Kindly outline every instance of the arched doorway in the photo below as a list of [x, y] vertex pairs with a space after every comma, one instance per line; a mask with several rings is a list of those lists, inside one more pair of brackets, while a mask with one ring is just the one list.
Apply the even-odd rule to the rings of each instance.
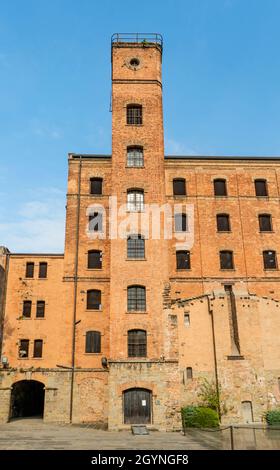
[[135, 388], [124, 391], [123, 395], [124, 415], [124, 424], [146, 424], [151, 423], [151, 412], [152, 394], [150, 390], [138, 388]]
[[32, 380], [23, 380], [17, 382], [13, 384], [12, 389], [11, 397], [10, 418], [29, 417], [35, 416], [39, 417], [43, 417], [44, 409], [44, 399], [45, 395], [44, 384], [38, 381]]

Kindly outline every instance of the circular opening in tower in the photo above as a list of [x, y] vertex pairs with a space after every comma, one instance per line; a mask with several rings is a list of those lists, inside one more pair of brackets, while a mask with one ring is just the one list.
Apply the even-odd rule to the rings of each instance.
[[138, 67], [140, 64], [140, 60], [137, 58], [132, 58], [130, 61], [130, 65], [133, 67]]

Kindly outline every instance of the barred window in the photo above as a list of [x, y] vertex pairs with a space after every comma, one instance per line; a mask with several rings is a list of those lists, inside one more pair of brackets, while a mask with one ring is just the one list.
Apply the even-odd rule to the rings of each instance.
[[127, 191], [127, 210], [132, 212], [139, 211], [143, 211], [144, 209], [144, 190], [132, 189]]
[[23, 303], [23, 314], [22, 314], [24, 318], [30, 318], [31, 316], [32, 301], [26, 300]]
[[267, 181], [264, 179], [257, 179], [254, 181], [255, 187], [255, 192], [256, 196], [268, 196], [268, 194]]
[[26, 265], [26, 278], [33, 278], [34, 276], [34, 262], [27, 262]]
[[142, 123], [142, 105], [132, 104], [127, 106], [127, 124], [137, 125], [141, 125]]
[[39, 300], [38, 302], [37, 300], [36, 313], [36, 318], [44, 318], [45, 314], [45, 301]]
[[233, 253], [232, 251], [222, 250], [224, 251], [220, 251], [220, 269], [234, 269], [233, 257]]
[[260, 214], [259, 217], [259, 228], [261, 232], [271, 232], [272, 230], [271, 215], [269, 214]]
[[185, 179], [181, 178], [175, 178], [177, 179], [173, 179], [173, 195], [186, 195], [186, 183]]
[[87, 332], [86, 333], [86, 341], [85, 352], [88, 353], [100, 353], [101, 351], [101, 333], [97, 331], [89, 331]]
[[228, 214], [217, 214], [217, 231], [220, 232], [229, 232], [230, 230], [230, 219]]
[[217, 196], [227, 196], [227, 192], [226, 181], [225, 179], [215, 179], [213, 183], [214, 183], [214, 195]]
[[130, 235], [127, 240], [127, 257], [130, 258], [142, 259], [145, 258], [145, 241], [142, 237], [141, 235]]
[[127, 150], [127, 166], [130, 167], [143, 167], [144, 165], [143, 148], [139, 146], [135, 147], [128, 147]]
[[191, 268], [190, 261], [190, 252], [188, 251], [181, 250], [176, 252], [176, 266], [178, 270], [184, 270], [189, 269]]
[[177, 213], [179, 214], [175, 214], [174, 221], [175, 219], [175, 232], [183, 232], [187, 231], [187, 218], [186, 214], [185, 214]]
[[42, 357], [43, 344], [43, 340], [38, 339], [34, 341], [34, 349], [33, 356], [34, 358], [38, 358]]
[[40, 262], [39, 265], [39, 278], [47, 278], [47, 268], [48, 266], [46, 262]]
[[89, 231], [92, 232], [102, 232], [103, 228], [103, 214], [100, 212], [95, 212], [91, 215], [89, 215]]
[[277, 269], [277, 261], [276, 252], [273, 250], [265, 250], [267, 251], [263, 251], [263, 257], [264, 265], [264, 269]]
[[29, 353], [29, 340], [25, 339], [23, 339], [19, 341], [19, 358], [24, 358], [28, 357]]
[[102, 267], [102, 252], [99, 250], [89, 250], [88, 253], [88, 269], [101, 269]]
[[146, 311], [146, 289], [144, 286], [134, 285], [133, 286], [129, 286], [127, 289], [127, 307], [128, 311]]
[[102, 187], [103, 179], [101, 178], [90, 178], [90, 194], [95, 195], [102, 195]]
[[145, 330], [129, 330], [128, 333], [128, 357], [146, 357], [147, 355], [147, 334]]
[[87, 309], [92, 310], [100, 310], [101, 308], [101, 291], [99, 290], [88, 290], [87, 293]]

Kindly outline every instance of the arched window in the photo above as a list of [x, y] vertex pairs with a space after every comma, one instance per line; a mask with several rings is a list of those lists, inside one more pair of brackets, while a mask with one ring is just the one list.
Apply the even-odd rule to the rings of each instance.
[[101, 351], [101, 333], [97, 331], [87, 331], [86, 334], [86, 339], [85, 352], [88, 353], [100, 353]]
[[138, 104], [131, 104], [127, 105], [127, 124], [132, 125], [141, 125], [142, 123], [142, 106]]
[[230, 269], [234, 269], [233, 256], [233, 252], [228, 250], [222, 250], [224, 251], [220, 251], [220, 269], [223, 270]]
[[146, 357], [147, 355], [147, 334], [145, 330], [139, 330], [135, 329], [133, 330], [129, 330], [128, 333], [128, 357]]
[[127, 150], [127, 166], [130, 167], [142, 167], [144, 166], [143, 147], [137, 146], [133, 147], [128, 147]]
[[146, 289], [144, 286], [136, 285], [132, 285], [127, 288], [127, 310], [130, 311], [146, 311]]
[[102, 186], [103, 180], [102, 178], [92, 177], [94, 178], [90, 178], [90, 194], [95, 195], [102, 195]]
[[87, 293], [87, 309], [90, 310], [100, 310], [101, 308], [101, 291], [99, 290], [88, 290]]
[[230, 230], [230, 219], [228, 214], [217, 214], [217, 231], [220, 232], [229, 232]]
[[267, 180], [265, 179], [255, 179], [254, 183], [255, 185], [255, 192], [256, 196], [260, 196], [265, 197], [263, 196], [268, 196]]
[[264, 252], [263, 250], [263, 255], [264, 269], [277, 269], [277, 259], [276, 252], [273, 250], [265, 250]]
[[227, 196], [227, 192], [226, 181], [225, 179], [215, 179], [213, 183], [214, 183], [214, 195], [217, 196]]
[[175, 178], [177, 179], [173, 179], [173, 195], [186, 195], [186, 182], [184, 178]]
[[183, 232], [187, 231], [187, 218], [186, 214], [181, 213], [177, 213], [174, 218], [175, 222], [175, 232]]
[[130, 235], [127, 240], [127, 258], [136, 259], [141, 259], [145, 258], [145, 242], [144, 237], [143, 239], [141, 235]]
[[101, 269], [102, 267], [102, 252], [99, 250], [89, 250], [88, 253], [88, 269]]
[[181, 250], [180, 251], [176, 251], [176, 266], [177, 270], [184, 270], [189, 269], [191, 268], [190, 259], [190, 253], [189, 251]]
[[260, 232], [271, 232], [272, 230], [271, 214], [260, 214], [258, 218], [259, 218], [259, 226]]
[[144, 191], [141, 189], [131, 189], [127, 191], [127, 210], [133, 212], [139, 211], [143, 211], [144, 209]]

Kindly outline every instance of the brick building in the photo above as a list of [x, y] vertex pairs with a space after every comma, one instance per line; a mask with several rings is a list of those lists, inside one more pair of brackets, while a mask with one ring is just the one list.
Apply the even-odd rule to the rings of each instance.
[[[64, 254], [29, 254], [11, 253], [3, 247], [0, 253], [0, 317], [1, 323], [0, 422], [14, 417], [40, 414], [49, 422], [87, 422], [112, 429], [120, 429], [134, 423], [146, 423], [158, 429], [180, 429], [180, 406], [198, 402], [201, 379], [206, 378], [216, 386], [220, 385], [220, 399], [227, 404], [222, 423], [260, 421], [264, 412], [280, 403], [280, 290], [277, 254], [280, 243], [280, 162], [278, 158], [165, 156], [164, 151], [161, 68], [162, 58], [162, 40], [160, 35], [130, 36], [114, 35], [112, 39], [112, 155], [69, 155], [69, 167]], [[153, 207], [167, 208], [167, 223], [161, 215], [154, 227], [161, 229], [159, 234], [153, 234], [145, 217]], [[133, 218], [129, 229], [124, 236], [120, 229], [128, 216]], [[164, 232], [165, 226], [171, 226], [171, 235]]]

